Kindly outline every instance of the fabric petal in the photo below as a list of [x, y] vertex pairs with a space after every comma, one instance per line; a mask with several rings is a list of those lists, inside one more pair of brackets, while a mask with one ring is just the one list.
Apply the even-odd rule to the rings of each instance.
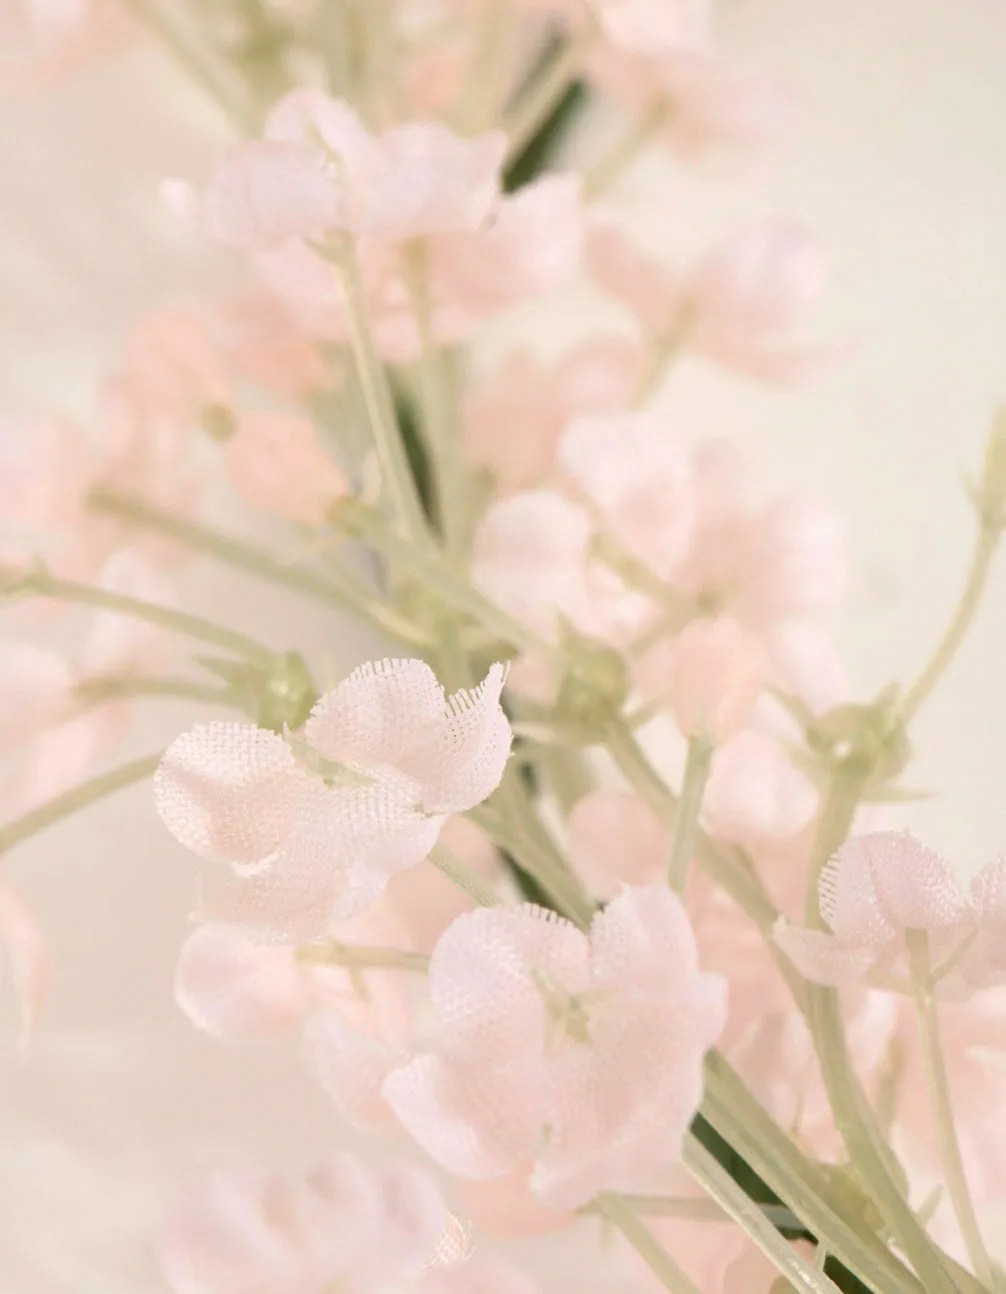
[[544, 909], [526, 903], [516, 908], [483, 908], [457, 918], [435, 947], [429, 970], [429, 992], [442, 1027], [444, 1047], [454, 1056], [489, 1065], [506, 1065], [522, 1057], [538, 1056], [543, 1048], [546, 1019], [544, 999], [536, 980], [543, 976], [567, 992], [579, 992], [589, 984], [589, 944], [582, 932], [569, 922]]
[[356, 670], [317, 703], [305, 727], [306, 740], [329, 759], [363, 765], [386, 764], [394, 765], [421, 740], [424, 729], [440, 720], [444, 705], [444, 692], [432, 670], [423, 661], [416, 659], [388, 659], [378, 662], [368, 662]]
[[402, 1051], [384, 1040], [350, 1027], [338, 1009], [333, 1007], [314, 1013], [305, 1026], [302, 1041], [302, 1054], [306, 1067], [330, 1097], [343, 1118], [356, 1127], [384, 1123], [392, 1117], [381, 1091], [382, 1085], [389, 1072], [405, 1060]]
[[292, 949], [255, 944], [234, 928], [207, 924], [193, 931], [182, 948], [175, 976], [175, 1001], [197, 1027], [223, 1039], [238, 1040], [263, 1037], [292, 1030], [300, 1021], [308, 1004], [303, 969], [296, 964]]
[[278, 735], [250, 725], [218, 722], [197, 726], [175, 740], [164, 755], [154, 779], [155, 804], [168, 829], [185, 846], [206, 860], [251, 868], [269, 863], [286, 844], [310, 781], [300, 769], [289, 746]]
[[517, 1069], [493, 1070], [483, 1066], [454, 1064], [434, 1055], [422, 1055], [390, 1073], [382, 1086], [383, 1095], [403, 1126], [427, 1153], [450, 1172], [479, 1181], [503, 1175], [531, 1156], [541, 1132], [541, 1093], [538, 1072]]
[[834, 987], [859, 981], [876, 961], [880, 950], [876, 945], [855, 943], [825, 933], [782, 922], [774, 931], [775, 941], [802, 974], [813, 982]]
[[499, 785], [510, 753], [511, 729], [499, 701], [507, 671], [498, 663], [492, 666], [481, 684], [476, 689], [458, 691], [448, 699], [436, 721], [421, 732], [415, 746], [405, 752], [397, 764], [422, 787], [424, 811], [434, 814], [461, 813], [480, 803]]

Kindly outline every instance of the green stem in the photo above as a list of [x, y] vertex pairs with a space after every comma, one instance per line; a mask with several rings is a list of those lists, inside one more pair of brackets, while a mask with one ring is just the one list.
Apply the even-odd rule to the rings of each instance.
[[435, 551], [410, 543], [390, 529], [380, 514], [351, 501], [335, 511], [332, 521], [352, 537], [367, 543], [401, 573], [412, 577], [456, 611], [461, 612], [517, 648], [543, 656], [556, 656], [556, 650], [532, 631], [486, 597], [447, 566]]
[[345, 945], [333, 939], [323, 943], [300, 946], [296, 951], [296, 961], [307, 964], [335, 965], [351, 969], [397, 969], [424, 974], [428, 972], [430, 958], [424, 954], [390, 948]]
[[586, 200], [594, 201], [603, 196], [624, 171], [640, 154], [667, 122], [670, 114], [669, 105], [666, 100], [661, 100], [636, 119], [625, 133], [590, 167], [585, 171], [583, 179], [583, 193]]
[[246, 636], [203, 618], [143, 600], [111, 592], [102, 588], [59, 579], [43, 568], [37, 568], [6, 587], [7, 594], [36, 596], [87, 606], [136, 618], [236, 654], [261, 667], [270, 668], [275, 660], [275, 653]]
[[907, 726], [928, 698], [952, 663], [977, 613], [986, 589], [993, 561], [1003, 533], [1001, 523], [996, 519], [982, 517], [971, 564], [963, 593], [945, 633], [928, 663], [905, 694], [901, 707], [902, 720]]
[[126, 7], [151, 34], [164, 45], [180, 68], [222, 109], [241, 134], [256, 133], [259, 124], [253, 112], [236, 98], [221, 82], [215, 68], [207, 61], [198, 47], [182, 35], [174, 24], [162, 14], [158, 5], [147, 0], [126, 0]]
[[726, 1060], [715, 1050], [706, 1056], [705, 1089], [701, 1112], [711, 1126], [758, 1175], [819, 1240], [875, 1294], [929, 1294], [910, 1271], [871, 1230], [864, 1229], [860, 1218], [844, 1210], [843, 1197], [831, 1191], [819, 1165], [807, 1158], [753, 1096]]
[[[894, 1159], [859, 1082], [849, 1056], [841, 1007], [837, 990], [814, 984], [808, 985], [809, 1022], [832, 1111], [851, 1160], [928, 1294], [954, 1294], [959, 1289], [946, 1267], [942, 1255], [919, 1224], [890, 1169]], [[822, 811], [810, 864], [806, 902], [807, 926], [821, 928], [818, 881], [827, 861], [846, 839], [870, 768], [851, 757], [837, 772]]]
[[714, 751], [712, 744], [701, 738], [692, 738], [689, 742], [681, 796], [677, 808], [668, 871], [668, 883], [678, 895], [684, 892], [689, 867], [695, 852], [700, 811]]
[[531, 82], [519, 96], [511, 112], [504, 117], [502, 127], [509, 137], [508, 161], [517, 157], [550, 115], [579, 74], [586, 53], [595, 38], [594, 25], [588, 24], [575, 36], [558, 44]]
[[406, 278], [411, 295], [420, 340], [419, 387], [423, 428], [433, 470], [437, 515], [447, 553], [458, 562], [462, 558], [467, 538], [465, 461], [462, 452], [455, 413], [451, 406], [449, 378], [445, 368], [445, 355], [437, 345], [433, 333], [428, 257], [425, 244], [416, 243], [406, 257]]
[[656, 390], [668, 366], [682, 353], [693, 324], [687, 309], [678, 321], [669, 327], [660, 335], [653, 337], [646, 364], [630, 396], [629, 409], [637, 410], [643, 407]]
[[489, 907], [500, 905], [501, 900], [492, 887], [467, 865], [442, 844], [437, 843], [429, 855], [429, 861], [443, 874], [471, 897], [478, 906]]
[[153, 677], [138, 675], [103, 676], [87, 679], [76, 688], [76, 695], [87, 706], [98, 704], [110, 699], [142, 697], [174, 697], [227, 706], [230, 700], [228, 691], [215, 684], [204, 684], [182, 677]]
[[334, 252], [327, 257], [335, 267], [344, 298], [351, 345], [385, 487], [397, 522], [413, 542], [427, 547], [429, 539], [425, 516], [414, 476], [411, 470], [395, 412], [393, 397], [385, 368], [377, 353], [370, 326], [365, 289], [352, 235], [340, 234], [335, 237]]
[[666, 1289], [673, 1294], [703, 1294], [700, 1290], [661, 1245], [622, 1196], [607, 1193], [596, 1196], [595, 1211], [620, 1232]]
[[968, 1185], [957, 1135], [944, 1053], [941, 1043], [939, 1019], [932, 983], [932, 971], [927, 933], [923, 930], [912, 930], [906, 933], [912, 986], [918, 1022], [918, 1030], [925, 1078], [947, 1191], [969, 1256], [978, 1278], [991, 1289], [996, 1288], [995, 1273], [983, 1239]]
[[839, 1288], [822, 1272], [815, 1271], [783, 1237], [761, 1209], [743, 1190], [693, 1134], [689, 1134], [686, 1139], [682, 1159], [683, 1165], [717, 1205], [733, 1218], [794, 1288], [817, 1294], [841, 1294]]
[[67, 791], [0, 828], [0, 855], [4, 854], [36, 833], [119, 790], [153, 776], [163, 755], [159, 753], [121, 766], [98, 776]]
[[144, 529], [173, 538], [192, 550], [277, 585], [295, 590], [329, 606], [353, 611], [375, 629], [412, 646], [423, 648], [431, 646], [434, 640], [345, 570], [323, 576], [313, 571], [284, 564], [266, 551], [154, 507], [143, 500], [101, 487], [92, 493], [89, 504], [94, 510]]

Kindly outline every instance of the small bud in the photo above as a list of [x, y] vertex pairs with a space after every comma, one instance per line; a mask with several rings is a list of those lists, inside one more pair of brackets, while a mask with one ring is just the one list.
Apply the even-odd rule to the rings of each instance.
[[261, 726], [277, 732], [287, 728], [295, 731], [303, 725], [318, 697], [311, 676], [303, 657], [293, 650], [279, 655], [262, 688], [257, 719]]
[[680, 730], [685, 737], [706, 739], [716, 745], [722, 744], [745, 725], [753, 710], [765, 682], [766, 666], [763, 649], [737, 622], [725, 616], [694, 621], [683, 630], [676, 642], [671, 668], [670, 707]]

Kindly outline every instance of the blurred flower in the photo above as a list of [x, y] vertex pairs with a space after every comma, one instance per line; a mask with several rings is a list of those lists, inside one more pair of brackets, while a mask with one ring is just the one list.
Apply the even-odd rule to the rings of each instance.
[[761, 644], [730, 617], [720, 616], [714, 619], [695, 619], [683, 629], [674, 644], [669, 683], [669, 706], [680, 731], [689, 739], [695, 738], [721, 745], [737, 734], [750, 718], [765, 681], [765, 662]]
[[320, 444], [313, 423], [300, 416], [266, 412], [248, 412], [238, 416], [224, 451], [228, 475], [237, 492], [251, 505], [289, 520], [312, 526], [325, 525], [334, 504], [350, 493], [348, 477]]

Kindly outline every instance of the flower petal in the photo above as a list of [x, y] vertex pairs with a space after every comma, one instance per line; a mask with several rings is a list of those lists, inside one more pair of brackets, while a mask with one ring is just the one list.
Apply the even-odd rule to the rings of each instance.
[[302, 1054], [306, 1067], [332, 1099], [343, 1118], [356, 1127], [385, 1122], [392, 1116], [380, 1090], [389, 1072], [404, 1060], [401, 1050], [382, 1039], [349, 1027], [339, 1009], [327, 1008], [313, 1014], [305, 1026], [302, 1042]]
[[568, 819], [570, 859], [594, 894], [603, 899], [613, 898], [619, 891], [621, 884], [646, 884], [661, 877], [666, 867], [670, 848], [670, 831], [639, 797], [629, 792], [596, 791], [587, 795], [576, 804]]
[[539, 1071], [517, 1069], [493, 1070], [484, 1066], [452, 1064], [435, 1055], [421, 1055], [389, 1074], [382, 1087], [383, 1095], [403, 1126], [425, 1151], [450, 1172], [479, 1181], [503, 1175], [531, 1156], [541, 1132], [541, 1092]]
[[249, 725], [216, 722], [195, 727], [175, 740], [163, 756], [154, 780], [155, 803], [167, 827], [182, 844], [206, 860], [248, 867], [268, 863], [285, 846], [310, 781], [297, 764], [291, 749], [277, 734]]
[[852, 942], [821, 932], [781, 922], [774, 931], [775, 941], [802, 974], [812, 982], [834, 987], [860, 981], [877, 959], [878, 949], [876, 945]]
[[175, 1001], [196, 1026], [223, 1039], [236, 1040], [261, 1037], [292, 1030], [300, 1021], [308, 1003], [303, 969], [296, 965], [292, 949], [258, 945], [233, 928], [207, 924], [193, 931], [181, 950], [175, 978]]

